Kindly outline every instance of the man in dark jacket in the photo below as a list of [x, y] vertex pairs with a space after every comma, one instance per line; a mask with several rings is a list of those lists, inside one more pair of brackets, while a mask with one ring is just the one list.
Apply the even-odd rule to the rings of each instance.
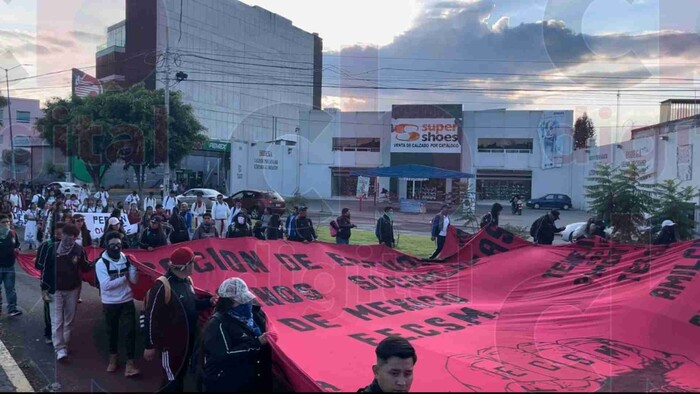
[[[159, 278], [149, 290], [143, 314], [141, 316], [141, 325], [145, 338], [145, 347], [144, 358], [148, 361], [152, 361], [156, 355], [156, 350], [160, 350], [163, 372], [162, 392], [182, 392], [184, 379], [197, 335], [197, 321], [200, 312], [211, 309], [214, 298], [197, 299], [190, 276], [196, 259], [199, 259], [189, 247], [183, 247], [175, 250], [170, 257], [169, 268], [164, 277]], [[163, 282], [167, 282], [167, 287]]]
[[481, 220], [480, 224], [480, 228], [483, 228], [487, 226], [491, 227], [494, 226], [499, 226], [499, 220], [500, 214], [503, 209], [502, 205], [498, 203], [494, 203], [491, 208], [490, 212], [484, 215]]
[[451, 224], [448, 214], [449, 209], [449, 205], [446, 204], [441, 207], [440, 213], [433, 218], [432, 223], [431, 236], [431, 240], [436, 242], [436, 249], [429, 259], [434, 259], [438, 257], [444, 246], [447, 235], [447, 232]]
[[564, 231], [565, 227], [556, 228], [555, 221], [559, 220], [560, 214], [558, 210], [553, 210], [536, 220], [531, 227], [531, 235], [533, 236], [535, 244], [548, 245], [552, 245], [555, 234]]
[[383, 216], [378, 219], [375, 231], [375, 234], [380, 244], [383, 244], [391, 248], [395, 247], [395, 243], [393, 227], [393, 209], [390, 207], [385, 207]]
[[343, 208], [340, 216], [335, 221], [337, 227], [336, 244], [344, 244], [348, 245], [351, 234], [351, 229], [357, 227], [357, 226], [351, 223], [351, 216], [349, 208]]
[[303, 207], [299, 209], [299, 213], [295, 221], [295, 224], [297, 236], [297, 241], [306, 243], [315, 241], [317, 238], [313, 224], [311, 220], [307, 215], [307, 207]]
[[299, 208], [295, 206], [293, 209], [292, 213], [287, 216], [285, 226], [285, 233], [287, 240], [293, 241], [296, 240], [296, 230], [295, 226], [296, 224], [296, 220], [299, 210]]
[[[47, 240], [42, 243], [38, 248], [35, 263], [35, 267], [39, 272], [43, 272], [44, 268], [47, 264], [53, 264], [53, 259], [55, 259], [55, 246], [61, 243], [62, 237], [63, 227], [66, 223], [60, 222], [55, 224], [54, 229], [53, 237], [49, 237], [47, 233]], [[45, 326], [44, 333], [44, 340], [46, 344], [52, 344], [52, 333], [50, 307], [50, 301], [44, 298], [44, 322]], [[52, 262], [48, 263], [50, 258]]]
[[662, 228], [660, 232], [657, 236], [654, 241], [654, 245], [670, 245], [670, 244], [678, 241], [676, 225], [673, 221], [669, 220], [664, 220], [662, 223]]
[[252, 221], [245, 208], [241, 208], [237, 214], [233, 216], [232, 221], [227, 230], [226, 238], [248, 237], [253, 235], [252, 228]]
[[357, 391], [359, 392], [409, 392], [413, 381], [413, 371], [417, 358], [415, 350], [411, 344], [405, 339], [398, 336], [390, 336], [381, 341], [378, 345], [375, 351], [377, 363], [371, 367], [375, 378], [370, 385]]
[[267, 332], [267, 319], [260, 307], [255, 301], [255, 297], [249, 290], [246, 283], [241, 278], [228, 278], [220, 286], [217, 293], [219, 297], [215, 313], [204, 328], [202, 346], [198, 356], [203, 375], [204, 391], [209, 392], [272, 392], [272, 385], [271, 351], [268, 342], [275, 339], [275, 334]]
[[150, 251], [157, 247], [167, 245], [167, 240], [165, 235], [162, 229], [161, 224], [160, 217], [152, 217], [151, 219], [149, 228], [144, 231], [141, 237], [140, 241], [140, 245], [142, 249], [146, 249]]
[[[17, 298], [15, 288], [15, 262], [20, 250], [20, 243], [19, 238], [15, 231], [11, 229], [11, 220], [9, 215], [0, 215], [0, 284], [4, 284], [5, 293], [8, 299], [8, 311], [10, 316], [18, 316], [23, 313], [17, 309]], [[2, 309], [2, 297], [0, 292], [0, 314]]]

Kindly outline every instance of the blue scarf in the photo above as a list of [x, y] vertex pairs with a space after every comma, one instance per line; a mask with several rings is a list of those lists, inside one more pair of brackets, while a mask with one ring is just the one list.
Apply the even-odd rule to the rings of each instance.
[[256, 336], [261, 336], [261, 331], [257, 324], [255, 323], [252, 312], [252, 303], [248, 303], [246, 304], [242, 304], [232, 308], [227, 313], [232, 317], [242, 322], [243, 323], [254, 332]]

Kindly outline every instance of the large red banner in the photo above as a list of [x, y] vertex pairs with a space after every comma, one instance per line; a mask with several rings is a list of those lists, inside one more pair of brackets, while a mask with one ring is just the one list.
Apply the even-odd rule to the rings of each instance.
[[[700, 333], [700, 242], [679, 243], [671, 247], [642, 247], [609, 243], [601, 239], [560, 247], [535, 246], [499, 228], [481, 231], [459, 247], [453, 231], [447, 246], [457, 253], [438, 263], [423, 261], [380, 245], [350, 246], [321, 243], [304, 244], [281, 241], [259, 241], [252, 238], [196, 241], [187, 244], [205, 258], [196, 263], [193, 279], [198, 290], [213, 293], [224, 278], [235, 276], [243, 278], [259, 298], [280, 337], [274, 345], [276, 358], [296, 391], [354, 391], [372, 381], [371, 365], [375, 362], [374, 346], [388, 335], [402, 335], [412, 342], [418, 354], [412, 391], [700, 391], [700, 347], [696, 343]], [[147, 283], [164, 270], [174, 245], [151, 251], [132, 251]], [[21, 256], [21, 263], [30, 273], [34, 267], [30, 256]]]

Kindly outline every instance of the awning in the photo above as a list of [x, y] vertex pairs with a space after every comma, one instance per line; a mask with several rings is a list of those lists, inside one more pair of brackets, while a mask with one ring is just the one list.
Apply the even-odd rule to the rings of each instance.
[[409, 165], [400, 165], [384, 167], [351, 170], [350, 176], [380, 177], [399, 178], [419, 178], [442, 179], [452, 179], [475, 178], [474, 174], [460, 172], [456, 171], [421, 165], [407, 164]]

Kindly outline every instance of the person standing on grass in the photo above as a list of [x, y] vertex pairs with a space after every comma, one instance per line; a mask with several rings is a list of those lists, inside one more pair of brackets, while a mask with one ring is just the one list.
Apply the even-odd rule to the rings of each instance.
[[375, 234], [380, 244], [383, 244], [391, 248], [395, 247], [394, 231], [393, 226], [393, 209], [390, 207], [385, 207], [383, 216], [378, 219], [375, 231]]
[[[15, 287], [15, 263], [20, 251], [20, 241], [18, 236], [15, 231], [11, 229], [11, 217], [3, 214], [0, 217], [0, 282], [4, 287], [7, 299], [9, 316], [19, 316], [23, 313], [17, 309], [17, 297]], [[2, 297], [0, 292], [0, 315], [2, 312]]]
[[50, 307], [52, 326], [52, 338], [58, 362], [68, 357], [68, 347], [70, 343], [72, 325], [76, 314], [80, 288], [83, 282], [79, 271], [88, 272], [90, 268], [84, 249], [79, 245], [75, 241], [79, 234], [79, 230], [75, 225], [68, 223], [63, 226], [63, 234], [61, 242], [56, 246], [55, 259], [48, 259], [42, 272], [42, 298], [50, 302]]
[[301, 207], [295, 221], [295, 225], [297, 236], [297, 241], [305, 243], [313, 242], [318, 238], [315, 231], [312, 221], [307, 215], [308, 207]]
[[351, 223], [351, 216], [349, 208], [343, 208], [341, 212], [341, 216], [338, 217], [335, 222], [338, 228], [337, 227], [336, 244], [342, 244], [349, 245], [349, 241], [351, 236], [351, 229], [358, 227]]
[[430, 260], [437, 258], [440, 254], [444, 246], [449, 228], [451, 225], [450, 219], [448, 215], [449, 205], [446, 204], [441, 207], [441, 212], [432, 219], [431, 240], [436, 242], [436, 249], [433, 254], [429, 258]]
[[122, 251], [122, 234], [118, 232], [110, 232], [104, 235], [106, 248], [95, 264], [95, 270], [100, 289], [100, 295], [107, 327], [109, 342], [109, 361], [107, 372], [115, 372], [118, 367], [118, 352], [119, 330], [124, 332], [127, 360], [124, 377], [131, 377], [140, 374], [135, 364], [136, 340], [136, 313], [131, 286], [136, 284], [138, 280], [138, 275], [136, 267]]

